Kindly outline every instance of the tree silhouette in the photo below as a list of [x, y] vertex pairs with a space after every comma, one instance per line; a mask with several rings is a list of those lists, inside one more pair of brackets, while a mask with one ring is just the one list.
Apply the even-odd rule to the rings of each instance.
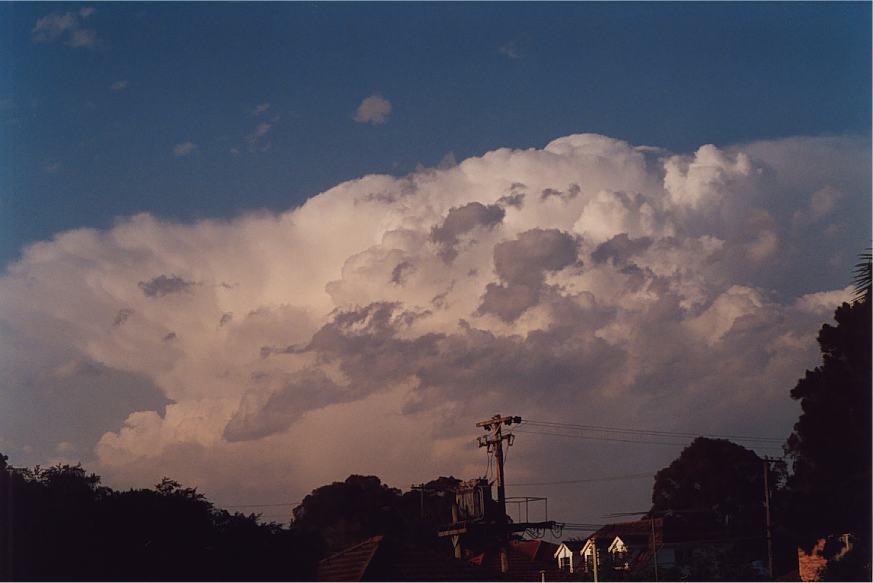
[[19, 469], [9, 466], [6, 457], [0, 454], [0, 579], [12, 580], [313, 580], [318, 559], [323, 556], [323, 545], [317, 533], [303, 533], [274, 524], [260, 524], [256, 515], [233, 514], [217, 509], [199, 492], [166, 478], [154, 488], [118, 492], [101, 485], [99, 476], [87, 473], [81, 466], [59, 465], [48, 468]]
[[383, 484], [378, 477], [370, 476], [351, 475], [343, 482], [337, 482], [318, 488], [304, 498], [303, 502], [293, 510], [294, 520], [292, 525], [304, 531], [321, 533], [330, 551], [337, 551], [374, 535], [392, 533], [399, 529], [400, 522], [397, 507], [401, 491]]
[[789, 480], [791, 527], [801, 545], [808, 551], [819, 538], [850, 533], [856, 537], [856, 552], [866, 557], [861, 562], [855, 557], [852, 562], [862, 565], [853, 578], [870, 579], [871, 482], [871, 375], [871, 331], [870, 254], [864, 253], [856, 273], [857, 299], [852, 303], [843, 303], [833, 315], [837, 325], [823, 324], [818, 336], [823, 363], [805, 374], [791, 392], [792, 398], [800, 401], [802, 412], [786, 445], [786, 451], [793, 460], [793, 474]]
[[853, 273], [853, 283], [855, 290], [855, 294], [854, 301], [860, 301], [865, 300], [870, 302], [871, 289], [873, 289], [873, 256], [870, 249], [859, 255], [860, 261], [855, 266]]
[[[764, 489], [764, 461], [752, 451], [727, 440], [698, 437], [669, 466], [656, 473], [652, 496], [652, 514], [665, 517], [665, 526], [674, 540], [701, 541], [685, 547], [682, 561], [694, 580], [711, 580], [715, 577], [730, 580], [761, 579], [762, 573], [750, 566], [756, 560], [766, 562], [765, 517], [763, 505]], [[781, 472], [777, 466], [770, 483], [771, 495], [775, 495]], [[705, 541], [720, 541], [711, 545]]]

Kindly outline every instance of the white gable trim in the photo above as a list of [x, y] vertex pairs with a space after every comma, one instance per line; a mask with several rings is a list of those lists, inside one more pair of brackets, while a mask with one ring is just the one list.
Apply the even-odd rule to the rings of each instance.
[[618, 535], [615, 538], [608, 548], [608, 552], [612, 553], [619, 552], [627, 552], [629, 547], [625, 544]]
[[570, 556], [572, 556], [572, 552], [566, 544], [562, 543], [560, 545], [554, 554], [555, 559], [556, 558]]

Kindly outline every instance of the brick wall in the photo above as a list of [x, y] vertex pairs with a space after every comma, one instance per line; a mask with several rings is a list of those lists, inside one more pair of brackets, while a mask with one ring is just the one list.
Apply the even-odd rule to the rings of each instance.
[[827, 562], [821, 555], [825, 545], [825, 539], [821, 538], [809, 554], [805, 553], [802, 548], [798, 548], [798, 556], [799, 572], [801, 581], [819, 581], [819, 571], [826, 566]]

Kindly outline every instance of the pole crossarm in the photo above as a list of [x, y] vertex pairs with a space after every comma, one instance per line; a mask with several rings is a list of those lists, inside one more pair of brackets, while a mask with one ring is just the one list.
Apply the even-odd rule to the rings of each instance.
[[491, 418], [477, 422], [475, 426], [484, 428], [487, 431], [492, 431], [493, 428], [497, 428], [501, 425], [521, 424], [522, 420], [521, 416], [504, 416], [497, 414]]
[[444, 537], [470, 533], [474, 531], [501, 532], [508, 534], [514, 532], [522, 532], [532, 529], [551, 529], [564, 525], [555, 521], [545, 521], [541, 522], [528, 522], [503, 524], [495, 523], [460, 523], [448, 526], [443, 530], [438, 531], [438, 537]]

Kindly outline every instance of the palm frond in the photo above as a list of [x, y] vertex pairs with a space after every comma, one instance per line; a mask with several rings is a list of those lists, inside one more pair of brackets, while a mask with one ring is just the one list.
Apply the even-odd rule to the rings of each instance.
[[873, 277], [871, 277], [871, 249], [869, 248], [858, 256], [862, 260], [854, 266], [853, 273], [853, 277], [852, 282], [855, 289], [855, 294], [853, 300], [856, 302], [865, 300], [869, 301], [871, 293], [871, 281], [873, 281]]

